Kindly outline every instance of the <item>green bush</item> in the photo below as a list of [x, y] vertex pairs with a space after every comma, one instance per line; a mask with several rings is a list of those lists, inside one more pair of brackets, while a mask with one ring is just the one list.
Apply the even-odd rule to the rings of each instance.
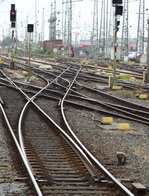
[[118, 75], [117, 77], [118, 79], [127, 80], [131, 80], [129, 79], [133, 76], [126, 74], [121, 74], [123, 75]]

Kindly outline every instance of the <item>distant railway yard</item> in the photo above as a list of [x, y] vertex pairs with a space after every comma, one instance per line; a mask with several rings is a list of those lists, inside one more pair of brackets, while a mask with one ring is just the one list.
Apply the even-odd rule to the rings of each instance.
[[121, 196], [125, 195], [134, 196], [149, 196], [149, 124], [149, 85], [144, 79], [144, 73], [145, 67], [138, 64], [128, 63], [130, 64], [117, 63], [116, 76], [116, 85], [111, 87], [111, 82], [113, 78], [113, 71], [111, 62], [98, 60], [78, 59], [35, 57], [31, 59], [30, 66], [28, 66], [28, 58], [14, 56], [14, 64], [10, 63], [11, 59], [5, 55], [1, 55], [0, 74], [0, 149], [1, 153], [0, 166], [0, 195], [4, 196], [8, 195], [28, 196], [41, 195], [64, 196], [62, 195], [85, 196]]

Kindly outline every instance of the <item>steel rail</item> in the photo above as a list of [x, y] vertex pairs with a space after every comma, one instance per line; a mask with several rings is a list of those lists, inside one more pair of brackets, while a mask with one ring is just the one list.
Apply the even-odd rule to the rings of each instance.
[[[32, 172], [32, 169], [28, 162], [28, 159], [27, 159], [24, 147], [22, 132], [21, 127], [21, 123], [23, 116], [24, 111], [26, 107], [27, 107], [30, 102], [34, 103], [33, 102], [33, 101], [36, 97], [38, 95], [50, 85], [51, 84], [47, 81], [48, 82], [46, 86], [43, 88], [35, 95], [31, 98], [26, 95], [22, 89], [15, 84], [1, 69], [1, 73], [7, 78], [10, 83], [16, 87], [16, 89], [18, 89], [27, 99], [28, 100], [27, 105], [24, 106], [23, 110], [22, 110], [19, 118], [18, 129], [19, 135], [18, 133], [19, 137], [19, 143], [17, 142], [23, 158], [23, 162], [25, 163], [27, 170], [27, 172], [28, 172], [34, 187], [38, 196], [43, 196], [43, 195], [38, 185]], [[9, 122], [9, 128], [11, 128]], [[13, 132], [12, 128], [11, 131]], [[25, 159], [25, 162], [24, 161]]]
[[[129, 83], [125, 82], [127, 81], [119, 80], [119, 84], [123, 86], [126, 86], [128, 88], [134, 88], [135, 85], [136, 87], [136, 84]], [[145, 90], [148, 90], [149, 88], [147, 86], [143, 85], [137, 85], [140, 89], [141, 88]], [[107, 82], [108, 76], [105, 82], [105, 79], [100, 79], [96, 77], [96, 81], [97, 80], [101, 82], [107, 83], [108, 81]], [[82, 76], [85, 77], [91, 77], [89, 76], [85, 76], [85, 73], [83, 73]], [[45, 62], [42, 63], [46, 64], [50, 64], [49, 63]], [[52, 65], [54, 65], [54, 63], [50, 63]], [[35, 62], [39, 62], [37, 61], [32, 61]], [[35, 68], [33, 69], [37, 69], [39, 68]], [[8, 59], [4, 59], [7, 60], [8, 62]], [[27, 66], [26, 63], [25, 66]], [[57, 65], [56, 65], [57, 67], [59, 66]], [[15, 57], [18, 58], [20, 57]], [[25, 60], [27, 60], [26, 58]], [[92, 68], [94, 68], [93, 66]], [[133, 75], [133, 72], [132, 73]]]
[[[132, 108], [132, 109], [125, 106], [117, 105], [111, 103], [107, 103], [103, 101], [99, 101], [95, 99], [89, 97], [85, 95], [78, 93], [75, 91], [71, 89], [69, 90], [71, 91], [78, 95], [78, 96], [73, 95], [69, 94], [68, 96], [72, 96], [76, 98], [82, 99], [88, 101], [94, 102], [99, 104], [103, 106], [104, 107], [110, 107], [108, 108], [113, 109], [118, 112], [125, 113], [123, 114], [127, 115], [127, 118], [132, 120], [132, 117], [128, 118], [128, 114], [130, 116], [133, 116], [134, 119], [135, 117], [137, 121], [142, 123], [149, 124], [148, 120], [149, 119], [144, 116], [145, 115], [149, 115], [149, 112], [146, 111], [142, 112], [139, 110]], [[138, 104], [130, 103], [134, 106], [142, 107], [142, 109], [147, 109], [147, 108], [143, 106]], [[124, 100], [122, 100], [116, 97], [119, 101], [122, 101], [129, 104], [129, 102], [128, 102]], [[67, 89], [69, 89], [65, 87], [60, 84], [56, 84], [63, 88]], [[106, 94], [107, 95], [112, 97], [115, 98], [115, 97], [108, 94]], [[105, 93], [106, 92], [99, 92], [102, 93], [105, 95]], [[135, 114], [134, 112], [138, 113], [140, 114]], [[127, 111], [123, 110], [126, 109]], [[95, 89], [90, 89], [93, 90]], [[133, 113], [132, 111], [133, 109]]]
[[[104, 107], [108, 108], [107, 107], [116, 111], [122, 113], [126, 115], [131, 116], [137, 120], [146, 122], [146, 124], [148, 124], [149, 126], [149, 120], [146, 116], [145, 118], [144, 115], [149, 115], [149, 113], [147, 112], [142, 112], [138, 110], [132, 109], [124, 106], [116, 105], [111, 103], [107, 103], [102, 101], [99, 101], [95, 99], [93, 99], [89, 97], [83, 97], [85, 98], [79, 97], [75, 97], [81, 99], [88, 101], [90, 101], [94, 103], [94, 102], [99, 104], [103, 107]], [[141, 114], [136, 114], [133, 112], [139, 113]]]
[[1, 103], [0, 102], [0, 107], [4, 117], [6, 123], [13, 139], [17, 148], [22, 159], [26, 169], [31, 180], [38, 195], [39, 196], [43, 196], [43, 195], [37, 183], [30, 167], [27, 160], [26, 159], [18, 141], [17, 140], [12, 128], [10, 124], [9, 120], [3, 107]]
[[[114, 115], [116, 117], [124, 118], [126, 119], [135, 121], [141, 123], [146, 124], [148, 125], [149, 123], [145, 121], [131, 117], [124, 115], [114, 114], [116, 113], [101, 110], [100, 108], [100, 110], [96, 108], [88, 107], [90, 106], [81, 105], [78, 103], [72, 102], [74, 101], [65, 100], [66, 103], [81, 107], [83, 107], [90, 110], [91, 108], [91, 110], [95, 110], [101, 113], [103, 113], [107, 115], [107, 114], [110, 115]], [[43, 94], [39, 96], [42, 96], [52, 99], [59, 101], [61, 99], [57, 97], [56, 99], [56, 97], [49, 95], [51, 96]], [[78, 96], [73, 95], [69, 94], [69, 96], [71, 96], [75, 98], [83, 99], [87, 101], [93, 101], [94, 103], [94, 100], [91, 100], [89, 97], [89, 99]], [[53, 91], [48, 89], [45, 91], [53, 92], [59, 94], [60, 96], [63, 94], [58, 92], [60, 91]], [[38, 92], [33, 90], [29, 90], [23, 89], [26, 91], [31, 93], [35, 93], [34, 94]], [[7, 86], [12, 88], [14, 87], [7, 84]], [[42, 88], [35, 86], [35, 88], [40, 89]], [[6, 86], [6, 84], [0, 83], [1, 84]], [[70, 91], [74, 91], [72, 92], [77, 93], [73, 90]], [[8, 80], [7, 81], [8, 83]], [[32, 85], [31, 86], [32, 88]], [[95, 101], [96, 103], [96, 100]]]
[[[66, 92], [62, 99], [60, 103], [61, 111], [64, 121], [67, 127], [67, 122], [65, 118], [64, 111], [64, 101], [67, 95], [72, 87], [78, 76], [82, 68], [82, 66], [79, 66], [79, 67], [74, 78]], [[95, 169], [91, 163], [89, 170], [90, 168], [92, 175], [93, 173], [94, 180], [97, 176], [97, 181], [98, 179], [98, 174], [96, 170]], [[85, 164], [86, 166], [86, 163]]]
[[[28, 100], [21, 112], [18, 125], [19, 138], [21, 149], [23, 153], [23, 154], [27, 161], [26, 152], [25, 154], [23, 139], [21, 125], [22, 125], [22, 121], [24, 113], [25, 110], [30, 102], [43, 114], [44, 114], [45, 117], [53, 123], [56, 128], [58, 128], [58, 129], [63, 135], [75, 148], [78, 152], [82, 157], [83, 155], [84, 159], [88, 160], [88, 162], [90, 166], [90, 168], [92, 164], [80, 147], [76, 144], [74, 140], [66, 133], [65, 132], [62, 128], [53, 121], [53, 119], [48, 116], [34, 101], [34, 100], [37, 96], [38, 95], [43, 91], [42, 89], [35, 95], [31, 98], [28, 97], [20, 88], [21, 87], [19, 87], [12, 81], [11, 80], [8, 76], [5, 75], [7, 74], [4, 74], [5, 76], [10, 82], [12, 84], [21, 92], [24, 94], [27, 99]], [[94, 176], [94, 173], [92, 173], [90, 174]], [[52, 82], [48, 84], [50, 84], [54, 81], [50, 81]], [[54, 79], [54, 80], [55, 81], [57, 78]], [[64, 73], [59, 74], [61, 75]], [[47, 83], [46, 88], [48, 85]], [[68, 67], [67, 69], [69, 69]]]
[[[78, 85], [90, 90], [95, 91], [97, 93], [103, 94], [104, 95], [110, 97], [116, 98], [117, 100], [121, 99], [120, 100], [121, 101], [125, 102], [123, 103], [128, 103], [129, 105], [129, 101], [127, 101], [123, 99], [117, 98], [119, 97], [115, 97], [114, 95], [107, 94], [109, 93], [104, 92], [99, 89], [99, 90], [94, 89], [85, 85], [83, 85], [78, 82], [77, 83]], [[134, 102], [130, 103], [133, 104], [135, 107], [135, 105], [139, 107], [140, 106], [143, 108], [145, 108], [149, 109], [149, 107], [147, 107], [143, 106], [136, 103], [132, 103]]]
[[[39, 71], [43, 73], [52, 75], [52, 76], [56, 77], [58, 76], [52, 73], [50, 73], [46, 71], [42, 70], [39, 68], [33, 67], [34, 72], [35, 71]], [[21, 68], [27, 71], [29, 70], [24, 67], [22, 68], [22, 66], [18, 64], [17, 66], [20, 68]], [[64, 78], [58, 77], [60, 78], [66, 81], [67, 83], [68, 81], [68, 85], [69, 87], [70, 83], [67, 79], [63, 79]], [[26, 64], [23, 64], [23, 67], [25, 65], [26, 67], [30, 67]], [[44, 77], [40, 75], [36, 73], [39, 77]], [[17, 60], [16, 63], [19, 63]], [[10, 61], [7, 59], [6, 59], [6, 60]], [[27, 60], [26, 58], [25, 60]], [[52, 63], [52, 65], [53, 65], [53, 64]], [[65, 70], [66, 70], [66, 69], [65, 68]]]
[[[29, 103], [32, 102], [36, 107], [40, 111], [60, 130], [63, 134], [75, 147], [81, 156], [82, 156], [88, 161], [88, 165], [89, 165], [88, 169], [93, 177], [94, 177], [95, 172], [92, 172], [92, 169], [89, 168], [92, 168], [92, 165], [90, 161], [84, 153], [66, 133], [46, 114], [37, 104], [33, 101], [37, 96], [38, 95], [52, 83], [55, 82], [55, 80], [57, 80], [59, 76], [58, 76], [52, 81], [51, 82], [51, 83], [47, 84], [45, 88], [40, 90], [38, 93], [31, 98], [28, 99], [28, 101], [23, 108], [20, 115], [19, 122], [19, 127], [18, 125], [19, 133], [19, 137], [21, 142], [20, 144], [22, 149], [24, 153], [25, 156], [25, 153], [22, 135], [22, 131], [21, 127], [24, 113], [26, 109], [27, 108]], [[60, 76], [68, 70], [70, 68], [68, 68], [60, 74]]]
[[35, 104], [34, 100], [35, 100], [37, 96], [49, 87], [49, 85], [50, 85], [55, 81], [56, 81], [58, 77], [59, 77], [68, 69], [70, 68], [68, 68], [61, 73], [61, 74], [51, 81], [52, 82], [46, 81], [48, 82], [46, 86], [44, 87], [33, 96], [30, 98], [23, 92], [23, 93], [28, 100], [26, 104], [24, 106], [20, 114], [19, 122], [18, 124], [19, 138], [21, 147], [25, 155], [26, 155], [24, 148], [23, 138], [22, 133], [22, 128], [21, 130], [22, 124], [23, 116], [26, 109], [30, 102], [33, 103], [37, 108], [37, 104]]
[[[69, 94], [70, 98], [71, 97], [82, 99], [84, 100], [93, 102], [98, 103], [101, 105], [101, 104], [105, 107], [109, 107], [119, 112], [121, 112], [125, 114], [125, 113], [128, 114], [127, 117], [127, 119], [135, 120], [136, 119], [128, 118], [128, 115], [130, 115], [136, 118], [137, 120], [135, 121], [143, 123], [148, 124], [147, 121], [148, 123], [148, 118], [144, 118], [146, 117], [143, 115], [148, 115], [149, 113], [147, 112], [143, 112], [143, 113], [139, 110], [132, 108], [134, 109], [129, 108], [124, 106], [118, 105], [114, 106], [116, 105], [111, 103], [106, 103], [102, 101], [99, 101], [95, 99], [89, 97], [82, 94], [78, 93], [75, 91], [71, 89], [69, 90], [73, 92], [78, 95], [76, 96], [77, 95], [73, 95]], [[67, 89], [67, 87], [62, 86], [64, 85], [58, 84], [56, 81], [56, 85], [57, 85], [63, 88], [63, 89]], [[41, 87], [30, 85], [29, 86], [34, 88], [41, 89]], [[54, 91], [47, 89], [45, 90], [50, 91], [55, 93], [59, 93], [58, 91]], [[17, 82], [16, 80], [16, 83], [26, 86], [24, 85], [27, 85], [21, 82]], [[3, 80], [3, 81], [8, 82], [8, 80], [4, 79]], [[135, 110], [138, 114], [139, 115], [135, 114], [134, 114]], [[137, 106], [142, 107], [144, 106], [137, 105]], [[125, 108], [127, 111], [126, 113], [124, 110]], [[34, 92], [33, 90], [32, 93]], [[94, 90], [93, 88], [92, 90]], [[61, 93], [60, 95], [62, 95]], [[133, 112], [132, 111], [133, 109]], [[129, 111], [131, 112], [128, 112]]]
[[69, 92], [77, 77], [77, 75], [74, 80], [68, 89], [61, 102], [61, 111], [63, 119], [68, 129], [75, 139], [83, 151], [88, 155], [90, 159], [94, 161], [111, 180], [126, 194], [130, 196], [134, 196], [134, 194], [132, 193], [119, 181], [102, 165], [86, 148], [80, 141], [74, 133], [71, 128], [66, 119], [66, 117], [64, 111], [64, 103], [65, 99]]

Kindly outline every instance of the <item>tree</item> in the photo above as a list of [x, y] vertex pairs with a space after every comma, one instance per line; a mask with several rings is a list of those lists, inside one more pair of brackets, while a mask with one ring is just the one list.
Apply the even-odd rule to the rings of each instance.
[[11, 37], [7, 36], [3, 38], [2, 43], [1, 41], [2, 46], [11, 46], [12, 42], [12, 41]]

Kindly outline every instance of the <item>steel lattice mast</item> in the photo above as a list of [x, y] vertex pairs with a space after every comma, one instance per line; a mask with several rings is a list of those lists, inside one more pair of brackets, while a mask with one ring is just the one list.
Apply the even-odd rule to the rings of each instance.
[[[72, 42], [72, 0], [67, 0], [69, 1], [62, 1], [63, 6], [64, 18], [63, 24], [64, 22], [62, 29], [63, 27], [63, 33], [62, 38], [63, 36], [64, 45], [65, 49], [67, 46], [67, 52], [69, 56], [69, 54]], [[65, 5], [65, 10], [64, 7], [64, 3]]]
[[44, 30], [44, 26], [45, 28], [44, 23], [44, 9], [43, 7], [42, 16], [42, 23], [41, 28], [42, 26], [41, 31], [41, 41], [44, 41], [44, 32], [45, 34]]
[[112, 6], [112, 2], [110, 1], [111, 2], [110, 7], [109, 21], [108, 36], [108, 40], [109, 44], [108, 44], [110, 47], [113, 46], [113, 43], [114, 39], [113, 41], [114, 29], [114, 22], [115, 24], [114, 17], [114, 7]]
[[109, 27], [109, 22], [110, 24], [109, 20], [110, 20], [109, 16], [109, 12], [110, 10], [109, 9], [112, 3], [111, 0], [110, 1], [110, 2], [109, 4], [109, 0], [106, 0], [106, 32], [105, 43], [106, 45], [105, 49], [105, 53], [106, 57], [108, 57], [108, 53], [109, 43], [109, 36], [108, 31], [110, 30]]
[[64, 15], [64, 19], [63, 24], [64, 22], [63, 29], [63, 36], [64, 48], [65, 46], [65, 49], [68, 44], [68, 10], [69, 4], [63, 1], [62, 4], [63, 2], [63, 9]]
[[54, 6], [52, 2], [51, 6], [51, 10], [50, 19], [48, 20], [50, 24], [49, 27], [49, 39], [52, 40], [56, 39], [56, 1], [54, 1]]
[[93, 23], [91, 37], [91, 48], [92, 58], [94, 55], [94, 53], [97, 57], [98, 50], [98, 46], [99, 42], [98, 37], [98, 0], [94, 0], [94, 4], [93, 19]]
[[125, 58], [124, 57], [124, 56], [128, 56], [128, 16], [129, 18], [128, 13], [129, 12], [128, 7], [129, 7], [128, 4], [129, 3], [128, 0], [124, 0], [124, 6], [122, 7], [124, 7], [123, 11], [124, 9], [123, 14], [123, 20], [122, 29], [122, 33], [121, 48], [121, 59]]
[[69, 0], [68, 5], [69, 3], [68, 10], [68, 45], [69, 51], [72, 43], [72, 0]]
[[35, 0], [35, 27], [34, 40], [35, 44], [37, 41], [37, 1]]
[[105, 0], [102, 0], [101, 7], [101, 11], [100, 26], [99, 41], [99, 51], [103, 56], [105, 53]]
[[139, 8], [138, 23], [137, 38], [136, 46], [137, 50], [137, 54], [139, 53], [143, 54], [144, 52], [144, 27], [145, 11], [145, 0], [139, 0]]

